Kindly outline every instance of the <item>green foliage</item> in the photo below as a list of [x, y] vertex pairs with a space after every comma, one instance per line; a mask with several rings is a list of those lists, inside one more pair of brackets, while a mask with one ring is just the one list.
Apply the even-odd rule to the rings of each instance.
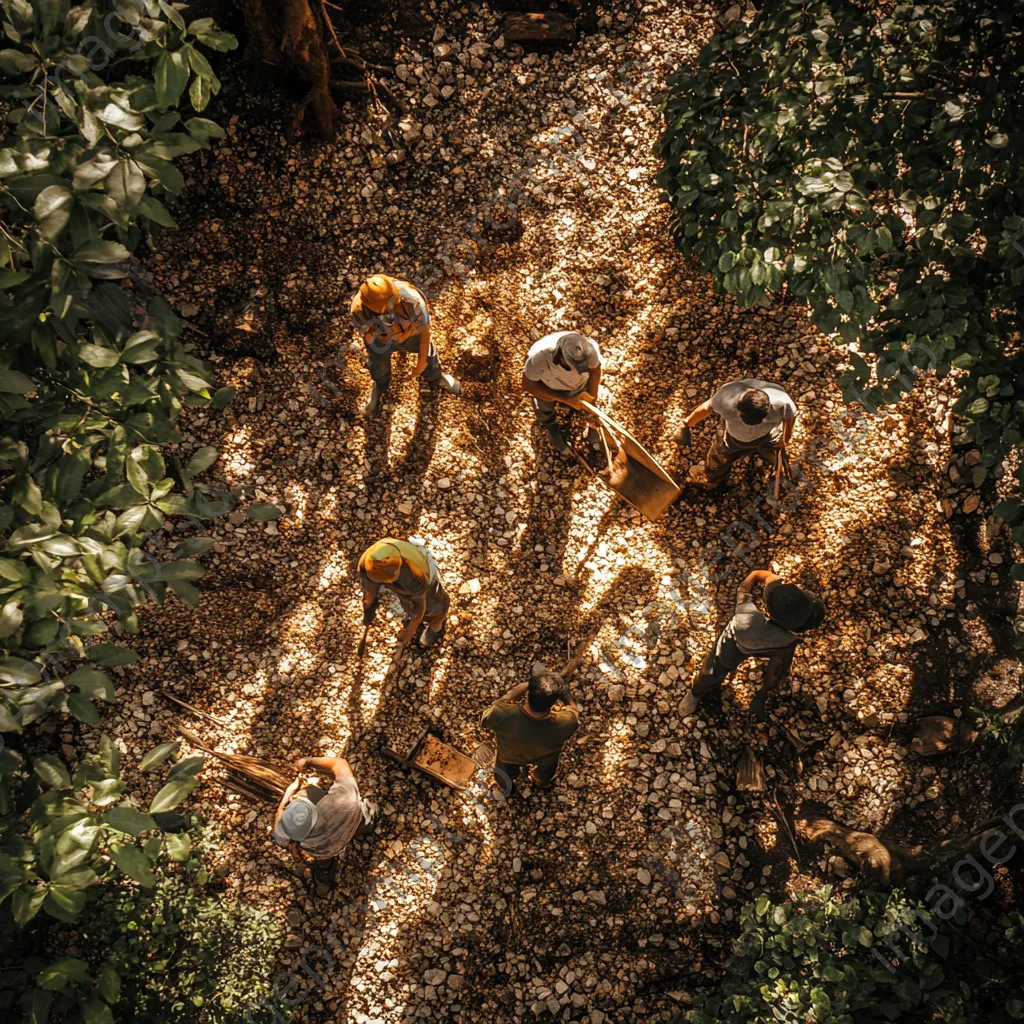
[[[692, 1012], [679, 1018], [692, 1024], [775, 1024], [780, 1021], [826, 1024], [885, 1024], [895, 1021], [917, 1024], [941, 1020], [954, 1024], [1004, 1024], [1024, 1018], [1022, 917], [1016, 913], [998, 945], [990, 935], [975, 937], [961, 930], [969, 915], [962, 907], [949, 922], [931, 912], [936, 903], [918, 904], [903, 893], [863, 895], [840, 902], [828, 887], [776, 905], [764, 894], [741, 912], [742, 931], [727, 962], [719, 991], [712, 996], [696, 995]], [[901, 960], [881, 941], [888, 937], [905, 958]]]
[[[57, 923], [77, 924], [93, 915], [82, 912], [104, 892], [123, 890], [129, 880], [146, 890], [164, 878], [169, 864], [190, 861], [189, 834], [162, 832], [160, 815], [152, 805], [147, 814], [133, 806], [121, 775], [121, 754], [109, 737], [103, 736], [97, 753], [88, 757], [73, 773], [52, 753], [26, 759], [8, 747], [0, 752], [0, 928], [15, 963], [0, 975], [0, 1008], [11, 1009], [17, 1000], [44, 1022], [47, 1008], [77, 1007], [86, 1019], [110, 1020], [109, 1004], [116, 1001], [116, 974], [111, 980], [109, 965], [94, 973], [80, 957], [64, 956], [55, 960], [48, 955], [44, 938]], [[186, 777], [192, 782], [203, 761], [190, 758]], [[158, 810], [169, 810], [189, 794], [184, 791], [177, 803], [166, 799]]]
[[[1024, 355], [1017, 339], [1024, 291], [1024, 140], [1017, 107], [1024, 80], [1022, 8], [1009, 0], [888, 7], [837, 0], [768, 0], [750, 25], [738, 22], [706, 45], [696, 70], [671, 77], [665, 108], [666, 128], [657, 149], [665, 164], [659, 178], [671, 207], [671, 230], [681, 251], [698, 256], [721, 287], [748, 303], [765, 303], [785, 286], [809, 305], [814, 323], [851, 345], [851, 368], [839, 379], [846, 398], [872, 410], [907, 393], [923, 370], [958, 371], [963, 391], [957, 407], [983, 451], [974, 484], [978, 486], [1011, 451], [1020, 449], [1024, 427]], [[1024, 541], [1024, 509], [1016, 496], [997, 507], [1019, 543]], [[1024, 480], [1023, 459], [1016, 480]]]
[[198, 1017], [209, 1022], [239, 1021], [269, 997], [276, 955], [282, 940], [280, 925], [271, 914], [238, 902], [224, 902], [203, 892], [209, 876], [201, 858], [211, 844], [208, 832], [200, 829], [194, 852], [178, 872], [161, 874], [154, 888], [106, 887], [79, 935], [84, 948], [103, 950], [102, 963], [120, 979], [119, 1016], [139, 1022], [195, 1021]]
[[980, 730], [980, 742], [999, 756], [1001, 770], [1024, 781], [1024, 700], [1016, 700], [1001, 708], [971, 708], [970, 717], [975, 727]]
[[215, 391], [211, 372], [181, 337], [183, 325], [159, 297], [142, 313], [131, 291], [117, 283], [130, 274], [130, 255], [154, 233], [175, 223], [161, 200], [181, 192], [184, 180], [173, 161], [223, 135], [217, 124], [199, 116], [183, 121], [177, 108], [186, 98], [200, 112], [220, 86], [201, 48], [231, 49], [236, 42], [204, 19], [185, 24], [181, 4], [96, 0], [72, 6], [65, 0], [0, 0], [0, 22], [7, 47], [0, 50], [0, 70], [10, 129], [0, 152], [0, 419], [0, 731], [18, 730], [52, 708], [63, 707], [85, 724], [99, 721], [95, 700], [114, 701], [114, 686], [102, 668], [135, 657], [110, 645], [89, 649], [90, 666], [67, 674], [51, 669], [85, 655], [84, 639], [106, 630], [99, 614], [111, 611], [128, 633], [137, 630], [136, 607], [145, 600], [163, 601], [169, 591], [193, 605], [199, 598], [194, 582], [205, 570], [188, 556], [204, 549], [182, 547], [160, 563], [141, 546], [170, 514], [206, 519], [231, 505], [192, 480], [211, 466], [216, 453], [204, 448], [185, 466], [166, 462], [162, 449], [180, 438], [174, 426], [183, 405], [226, 405], [234, 389]]

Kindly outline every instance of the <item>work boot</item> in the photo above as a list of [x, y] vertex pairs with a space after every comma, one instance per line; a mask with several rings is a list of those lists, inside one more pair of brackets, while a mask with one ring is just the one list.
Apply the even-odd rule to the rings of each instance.
[[694, 713], [700, 702], [700, 698], [691, 690], [687, 694], [681, 701], [678, 709], [678, 713], [680, 717], [685, 719]]
[[569, 445], [564, 433], [560, 426], [556, 423], [547, 423], [542, 425], [548, 435], [552, 445], [558, 453], [563, 454], [568, 450]]
[[450, 394], [458, 396], [462, 393], [462, 386], [460, 382], [450, 374], [443, 373], [439, 379], [439, 385], [440, 389]]
[[546, 790], [552, 788], [555, 782], [546, 782], [541, 779], [538, 774], [536, 768], [531, 766], [529, 770], [528, 776], [530, 783], [540, 790]]
[[427, 648], [434, 646], [441, 638], [444, 634], [446, 629], [446, 623], [438, 632], [428, 627], [424, 631], [419, 641], [421, 646]]
[[586, 436], [586, 441], [591, 450], [598, 452], [603, 449], [600, 432], [595, 428], [592, 427], [588, 429]]
[[370, 396], [363, 409], [363, 413], [366, 418], [370, 418], [374, 416], [378, 410], [383, 393], [375, 382], [372, 387]]

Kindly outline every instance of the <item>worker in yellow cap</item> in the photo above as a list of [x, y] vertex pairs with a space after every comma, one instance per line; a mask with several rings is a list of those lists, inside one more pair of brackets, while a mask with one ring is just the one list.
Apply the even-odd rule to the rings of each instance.
[[381, 586], [388, 586], [396, 594], [406, 615], [406, 623], [397, 640], [402, 647], [413, 641], [422, 623], [426, 626], [420, 639], [421, 647], [432, 647], [444, 633], [450, 607], [450, 599], [439, 580], [436, 562], [418, 537], [407, 541], [385, 538], [370, 546], [359, 559], [358, 570], [363, 597], [363, 622], [367, 627], [373, 622], [378, 608]]
[[431, 341], [431, 315], [427, 301], [420, 291], [411, 283], [383, 274], [376, 274], [365, 280], [351, 302], [350, 312], [353, 324], [362, 338], [367, 351], [366, 365], [373, 382], [371, 394], [364, 408], [366, 417], [372, 417], [378, 410], [381, 398], [388, 390], [391, 379], [391, 356], [395, 351], [416, 353], [417, 362], [413, 375], [429, 382], [437, 382], [442, 390], [457, 395], [461, 393], [461, 384], [449, 374], [443, 372], [437, 353]]

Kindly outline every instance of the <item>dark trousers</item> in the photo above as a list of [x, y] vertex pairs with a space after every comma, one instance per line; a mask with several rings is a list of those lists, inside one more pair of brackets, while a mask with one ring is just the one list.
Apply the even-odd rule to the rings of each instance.
[[725, 679], [749, 657], [767, 658], [762, 685], [755, 697], [751, 708], [759, 713], [763, 710], [767, 694], [778, 688], [786, 678], [795, 653], [795, 644], [783, 650], [756, 655], [748, 654], [742, 651], [731, 636], [724, 632], [718, 638], [714, 647], [706, 657], [699, 676], [692, 688], [694, 695], [700, 698], [719, 693]]
[[[450, 607], [450, 598], [439, 580], [435, 580], [428, 588], [424, 596], [426, 604], [423, 622], [424, 626], [436, 633], [443, 629], [447, 619]], [[411, 616], [413, 611], [413, 601], [398, 593], [399, 602], [407, 616]]]
[[[494, 772], [497, 782], [508, 790], [512, 789], [511, 785], [526, 765], [504, 762], [497, 757], [494, 768]], [[560, 750], [539, 759], [535, 763], [536, 773], [541, 782], [549, 784], [553, 781], [556, 773], [560, 755]]]
[[713, 487], [725, 481], [729, 474], [732, 464], [739, 459], [755, 454], [759, 455], [774, 464], [775, 455], [782, 442], [773, 440], [769, 435], [754, 441], [738, 441], [726, 432], [724, 423], [720, 421], [714, 437], [706, 455], [705, 470], [708, 484]]
[[[392, 377], [391, 362], [393, 353], [397, 351], [412, 353], [418, 357], [421, 336], [417, 334], [404, 341], [388, 343], [386, 352], [376, 352], [367, 347], [365, 364], [373, 381], [382, 393], [388, 390]], [[422, 381], [433, 382], [439, 380], [442, 374], [442, 366], [433, 344], [431, 341], [425, 370], [421, 376]]]

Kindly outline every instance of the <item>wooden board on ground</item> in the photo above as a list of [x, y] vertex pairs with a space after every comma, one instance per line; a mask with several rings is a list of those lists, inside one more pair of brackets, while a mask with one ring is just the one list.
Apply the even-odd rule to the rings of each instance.
[[412, 766], [428, 774], [454, 789], [465, 790], [477, 772], [477, 766], [473, 759], [458, 751], [432, 734], [426, 734], [411, 762]]
[[626, 456], [625, 463], [615, 463], [623, 472], [618, 472], [611, 481], [598, 473], [599, 478], [621, 497], [651, 521], [657, 520], [678, 497], [682, 490], [658, 462], [627, 430], [596, 407], [587, 402], [582, 402], [583, 408], [597, 417], [604, 427], [619, 441]]

